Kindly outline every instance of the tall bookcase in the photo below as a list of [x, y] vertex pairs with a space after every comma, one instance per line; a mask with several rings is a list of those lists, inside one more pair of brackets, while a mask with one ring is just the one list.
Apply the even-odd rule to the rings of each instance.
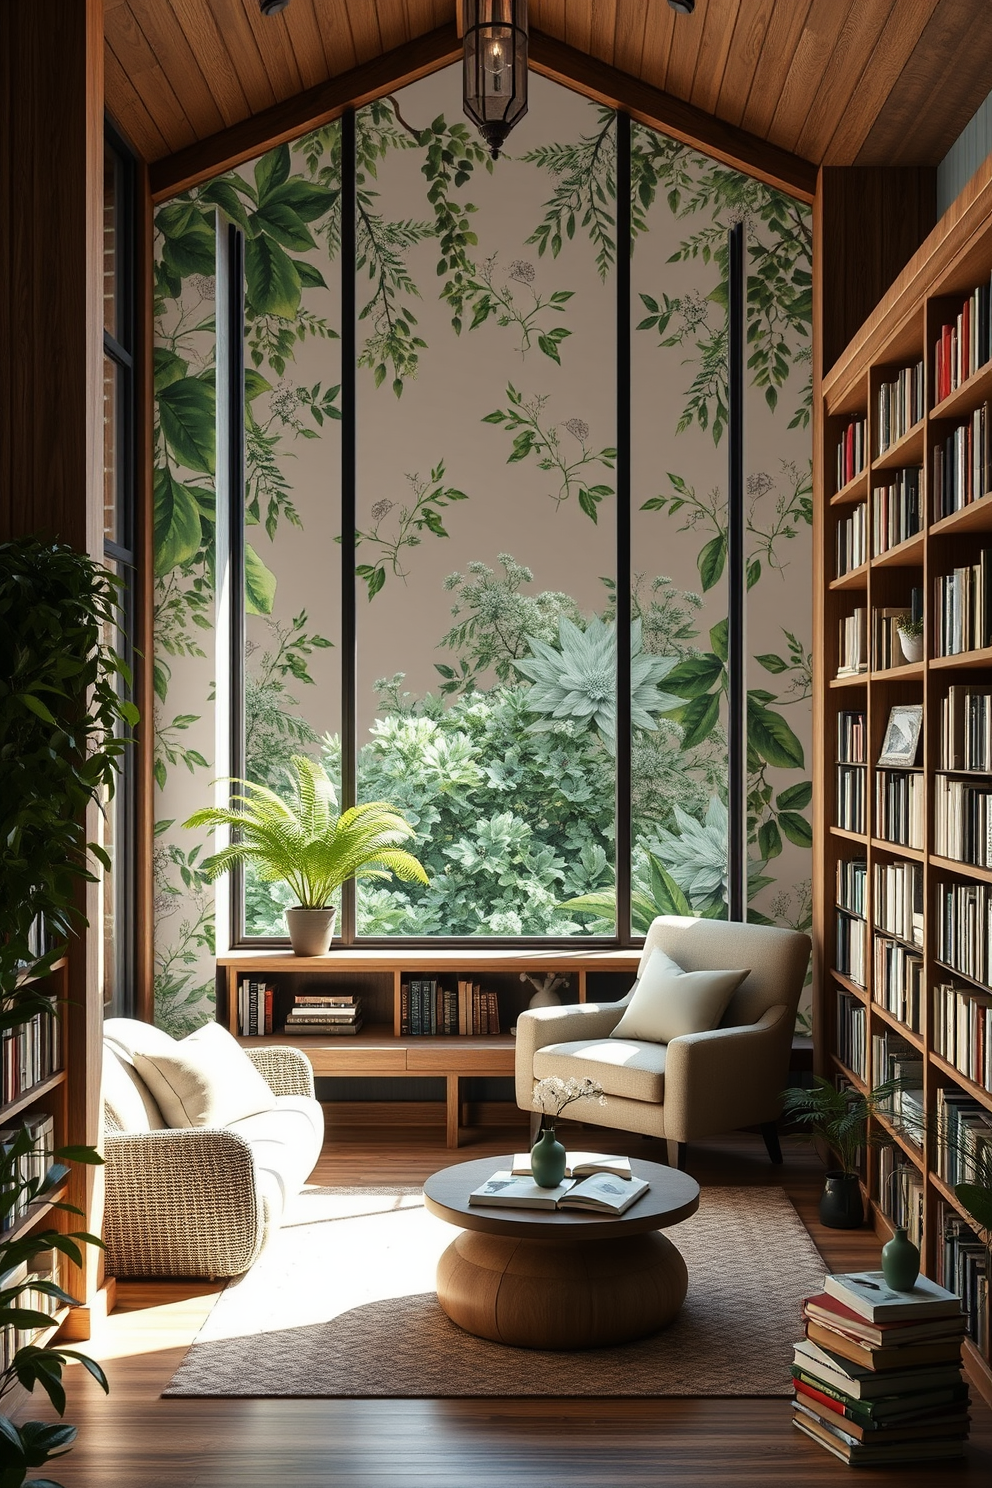
[[[943, 656], [935, 625], [937, 581], [959, 566], [977, 564], [981, 548], [992, 548], [992, 493], [940, 518], [935, 512], [934, 451], [992, 397], [992, 359], [943, 397], [935, 386], [935, 349], [943, 324], [954, 319], [968, 295], [992, 276], [992, 171], [984, 170], [926, 240], [815, 391], [815, 769], [817, 778], [814, 913], [816, 976], [814, 1011], [818, 1072], [863, 1089], [886, 1078], [880, 1039], [896, 1040], [921, 1070], [923, 1114], [933, 1122], [943, 1090], [975, 1102], [992, 1123], [992, 1081], [972, 1079], [941, 1053], [934, 992], [941, 983], [952, 983], [974, 999], [980, 1010], [992, 1005], [992, 969], [986, 981], [975, 980], [940, 958], [939, 923], [943, 886], [992, 886], [992, 872], [936, 853], [935, 804], [942, 785], [941, 710], [951, 685], [971, 685], [992, 694], [992, 646]], [[917, 1146], [884, 1117], [878, 1122], [922, 1197], [924, 1271], [940, 1276], [946, 1237], [967, 1215], [938, 1169], [937, 1145], [931, 1136]], [[905, 470], [919, 470], [920, 529], [882, 553], [872, 550], [873, 493]], [[872, 650], [872, 618], [886, 609], [910, 608], [913, 590], [923, 591], [924, 624], [923, 658], [880, 667]], [[922, 361], [924, 378], [922, 414], [901, 437], [883, 448], [878, 389]], [[918, 759], [902, 773], [914, 783], [902, 785], [879, 761], [891, 708], [914, 704], [923, 710]], [[899, 936], [879, 928], [880, 879], [887, 868], [920, 875], [916, 932], [908, 922]], [[922, 821], [915, 842], [899, 844], [884, 832], [878, 794], [881, 787], [922, 793]], [[891, 972], [882, 962], [884, 940], [895, 960], [922, 959], [918, 1026], [907, 1025], [908, 1009], [890, 1010]], [[866, 1153], [865, 1188], [876, 1230], [883, 1239], [890, 1233], [895, 1187], [884, 1176], [892, 1159], [873, 1148]], [[863, 502], [867, 511], [867, 555], [857, 566], [838, 574], [838, 529]], [[865, 609], [868, 653], [864, 670], [840, 676], [842, 624]], [[838, 863], [864, 863], [864, 898], [838, 936]], [[864, 715], [864, 763], [849, 763], [843, 783], [837, 771], [840, 715]], [[852, 419], [866, 422], [865, 469], [837, 471], [837, 446]], [[966, 1352], [971, 1374], [987, 1398], [992, 1399], [988, 1341], [981, 1350], [970, 1341]], [[841, 793], [863, 790], [865, 820], [841, 826]], [[861, 974], [852, 976], [843, 945], [864, 940]], [[958, 770], [951, 778], [992, 786], [992, 775]], [[853, 1043], [864, 1045], [864, 1062], [857, 1069]]]

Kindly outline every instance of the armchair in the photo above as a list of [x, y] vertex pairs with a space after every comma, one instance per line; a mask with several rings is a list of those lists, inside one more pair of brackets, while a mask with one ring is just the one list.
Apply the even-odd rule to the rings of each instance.
[[620, 1001], [528, 1010], [518, 1018], [515, 1061], [517, 1106], [532, 1113], [535, 1081], [550, 1075], [596, 1079], [605, 1091], [605, 1104], [583, 1102], [582, 1121], [666, 1139], [672, 1166], [683, 1167], [687, 1142], [740, 1127], [760, 1126], [772, 1162], [782, 1162], [777, 1130], [781, 1092], [787, 1079], [796, 1012], [812, 945], [807, 935], [786, 928], [664, 915], [652, 921], [637, 972], [641, 977], [653, 948], [658, 947], [688, 972], [749, 967], [750, 973], [735, 992], [717, 1029], [673, 1038], [668, 1045], [611, 1037], [635, 988]]

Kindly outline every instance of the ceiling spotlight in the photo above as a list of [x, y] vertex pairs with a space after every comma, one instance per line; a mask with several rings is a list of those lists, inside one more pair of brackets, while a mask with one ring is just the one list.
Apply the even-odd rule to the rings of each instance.
[[669, 6], [678, 13], [689, 15], [693, 14], [695, 7], [695, 0], [668, 0]]
[[290, 0], [259, 0], [259, 6], [261, 14], [265, 16], [272, 16], [280, 14], [288, 7]]

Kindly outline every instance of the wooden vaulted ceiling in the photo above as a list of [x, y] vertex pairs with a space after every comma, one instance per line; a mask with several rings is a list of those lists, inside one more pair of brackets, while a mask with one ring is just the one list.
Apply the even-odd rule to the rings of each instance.
[[[557, 61], [539, 70], [561, 76], [564, 47], [626, 75], [717, 121], [815, 165], [934, 165], [940, 160], [992, 85], [992, 5], [986, 0], [697, 0], [694, 16], [677, 15], [665, 0], [530, 0], [534, 53]], [[106, 0], [106, 89], [108, 109], [147, 161], [160, 162], [286, 103], [407, 43], [433, 34], [441, 61], [455, 54], [455, 0], [293, 0], [281, 16], [262, 17], [257, 0]]]

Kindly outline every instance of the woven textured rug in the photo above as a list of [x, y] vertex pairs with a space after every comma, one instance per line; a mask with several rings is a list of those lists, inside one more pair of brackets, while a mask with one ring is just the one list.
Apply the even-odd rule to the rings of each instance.
[[788, 1396], [792, 1345], [800, 1333], [800, 1300], [821, 1288], [825, 1267], [788, 1198], [777, 1188], [727, 1187], [703, 1190], [698, 1214], [666, 1232], [686, 1257], [690, 1283], [683, 1310], [673, 1325], [648, 1339], [617, 1347], [562, 1353], [511, 1348], [468, 1335], [449, 1321], [437, 1303], [433, 1285], [437, 1258], [453, 1238], [454, 1228], [425, 1212], [420, 1190], [307, 1188], [295, 1201], [282, 1230], [250, 1273], [225, 1288], [164, 1395], [194, 1397], [505, 1397]]

